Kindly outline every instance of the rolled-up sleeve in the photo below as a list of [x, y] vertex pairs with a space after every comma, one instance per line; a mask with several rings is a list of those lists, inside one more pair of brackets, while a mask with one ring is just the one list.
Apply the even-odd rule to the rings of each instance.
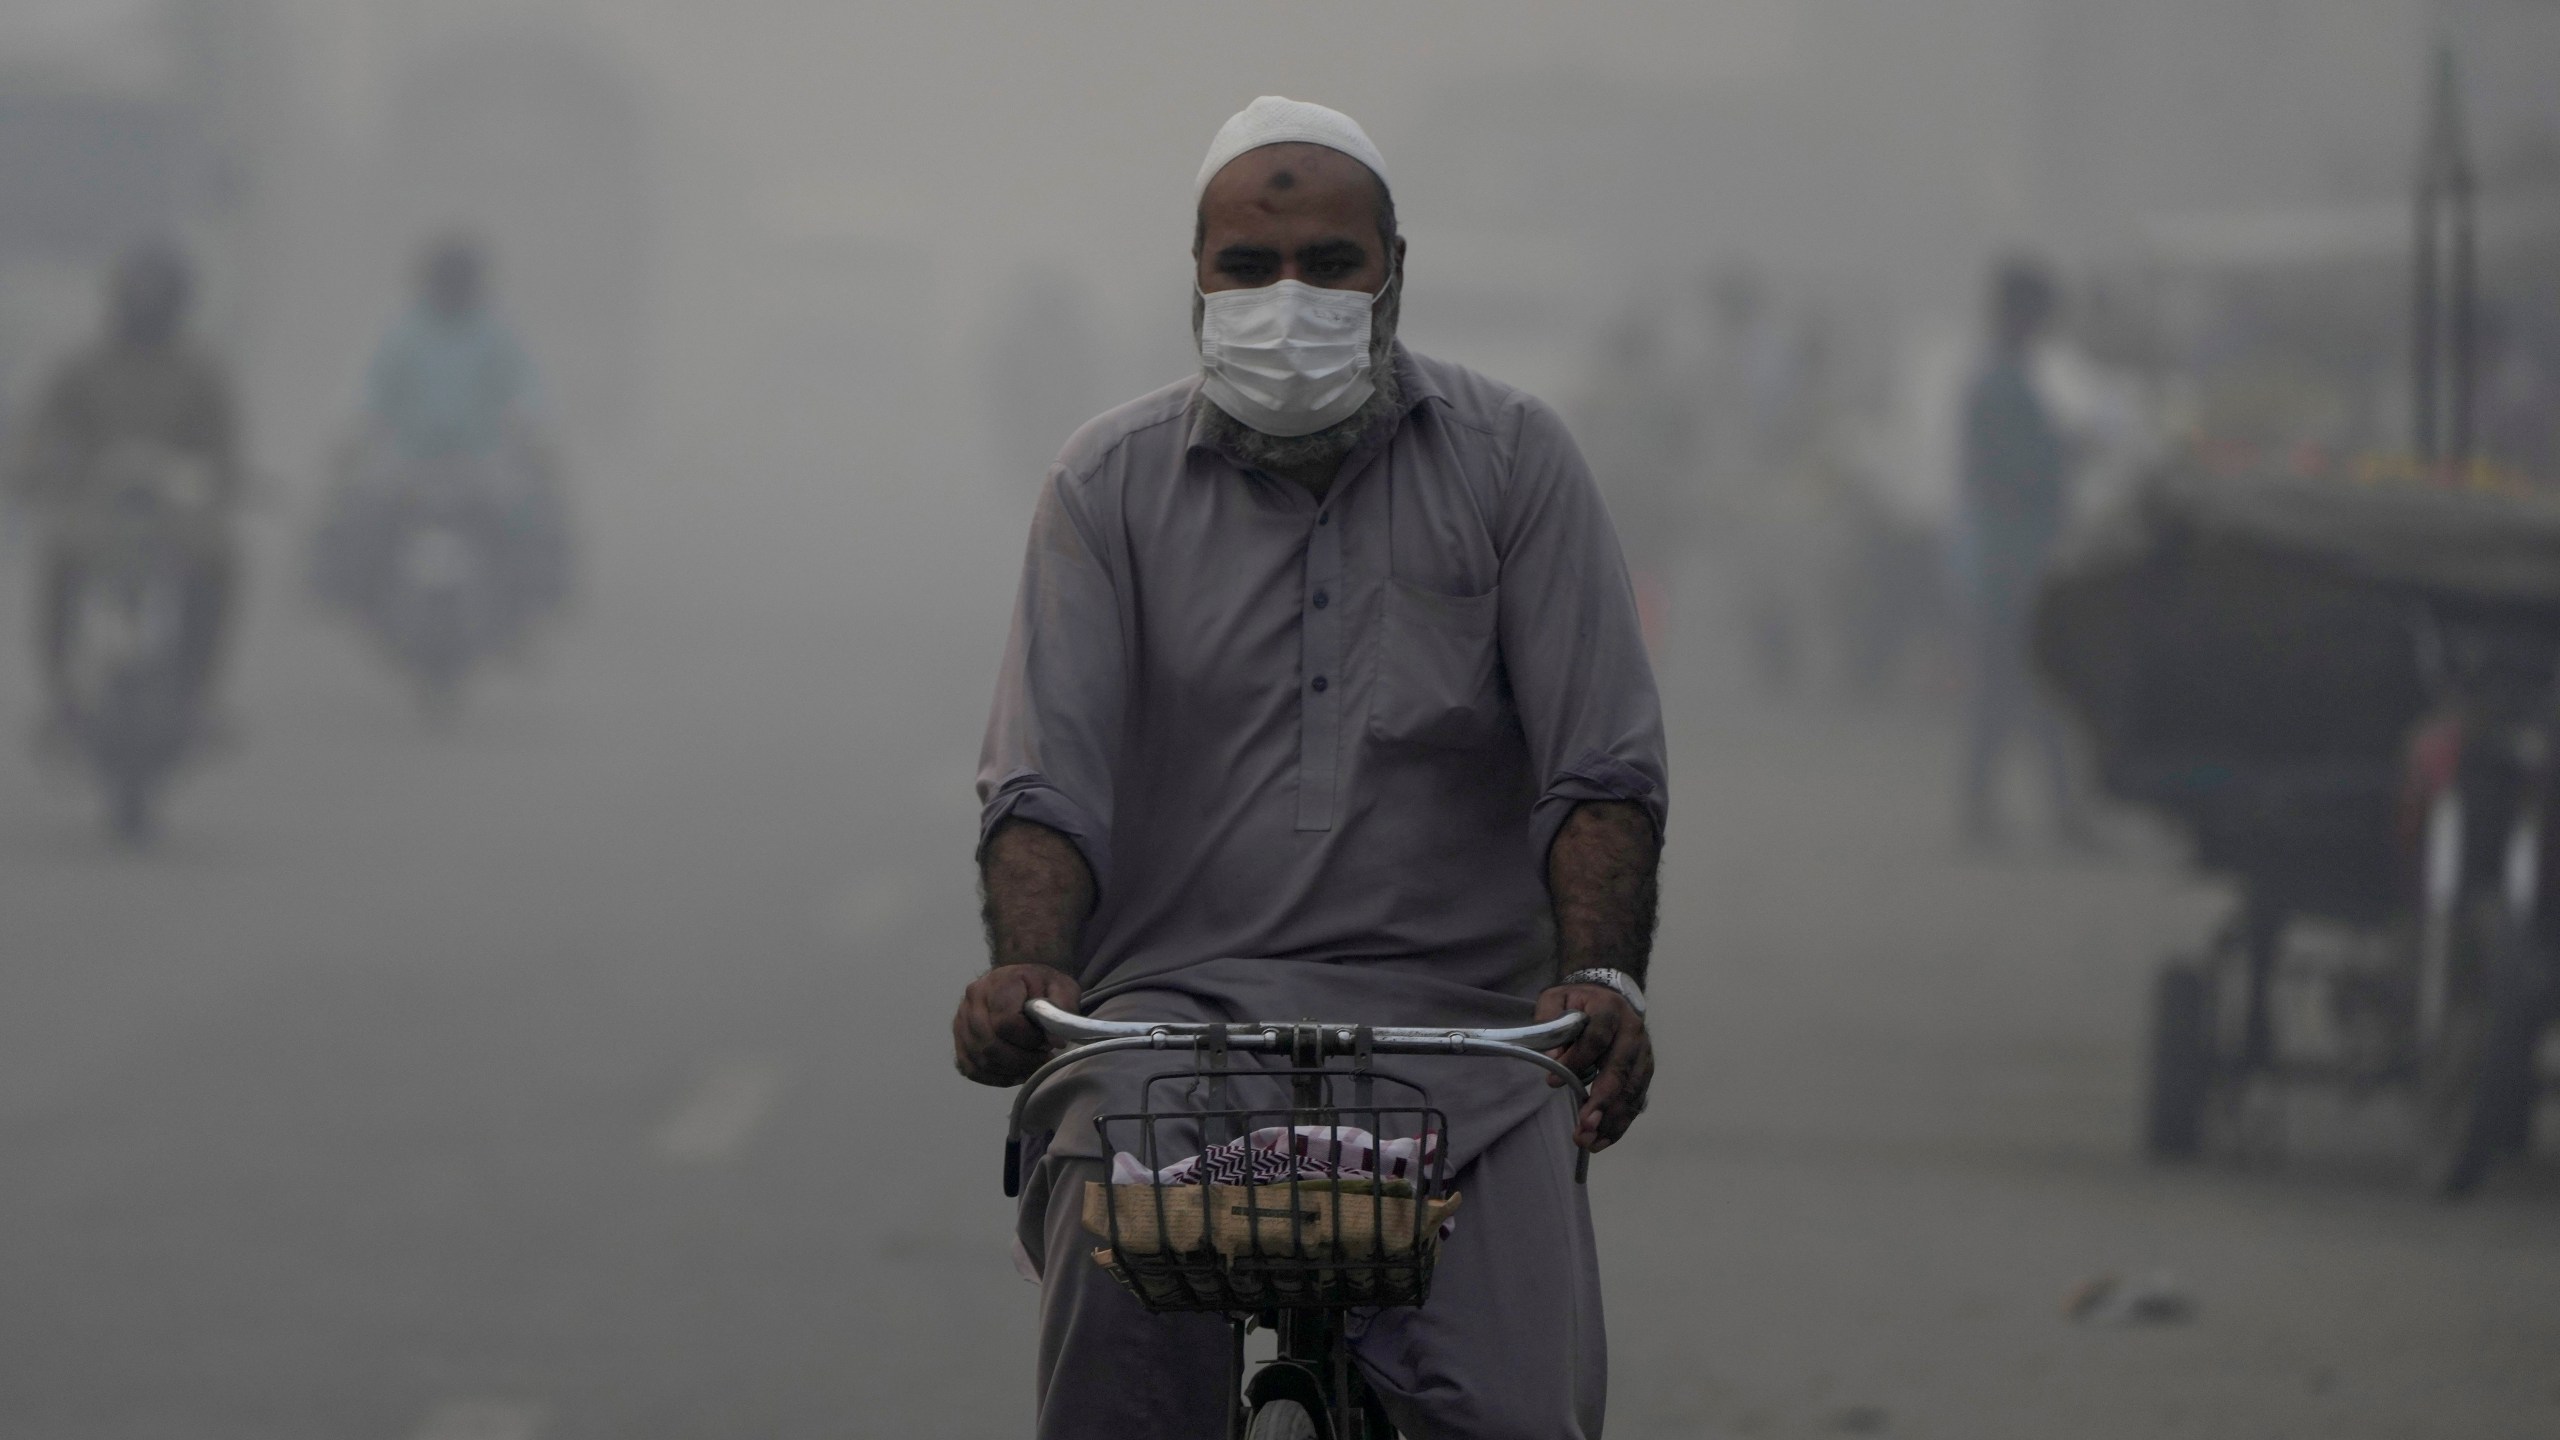
[[982, 804], [979, 848], [1007, 818], [1029, 820], [1064, 834], [1080, 849], [1099, 890], [1110, 886], [1113, 770], [1121, 740], [1127, 651], [1122, 609], [1108, 556], [1081, 505], [1071, 472], [1054, 468], [1043, 488], [1033, 522], [1013, 621], [982, 750], [976, 789]]
[[1558, 415], [1540, 402], [1523, 397], [1513, 406], [1510, 463], [1495, 532], [1501, 559], [1500, 633], [1503, 661], [1518, 709], [1537, 789], [1529, 837], [1542, 873], [1554, 838], [1575, 806], [1586, 801], [1625, 801], [1644, 808], [1659, 834], [1667, 823], [1668, 777], [1660, 705], [1620, 544], [1588, 469]]

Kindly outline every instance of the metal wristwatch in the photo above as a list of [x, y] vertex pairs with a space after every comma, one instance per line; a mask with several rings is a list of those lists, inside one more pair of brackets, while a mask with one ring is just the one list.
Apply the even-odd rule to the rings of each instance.
[[1645, 1014], [1648, 1005], [1643, 990], [1633, 976], [1614, 968], [1587, 968], [1574, 971], [1562, 977], [1560, 984], [1589, 984], [1609, 988], [1623, 997], [1641, 1019]]

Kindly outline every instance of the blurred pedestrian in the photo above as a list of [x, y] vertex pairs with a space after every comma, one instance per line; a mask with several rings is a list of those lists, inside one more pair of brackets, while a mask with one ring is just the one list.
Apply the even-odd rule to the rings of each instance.
[[1991, 280], [1986, 352], [1965, 396], [1961, 432], [1964, 565], [1971, 589], [1972, 691], [1962, 768], [1962, 825], [1969, 841], [1996, 844], [2002, 833], [1997, 791], [2002, 760], [2013, 738], [2026, 738], [2044, 768], [2055, 834], [2066, 844], [2083, 845], [2089, 839], [2059, 720], [2037, 691], [2029, 667], [2027, 630], [2035, 593], [2068, 512], [2074, 449], [2036, 378], [2036, 355], [2058, 309], [2058, 288], [2048, 268], [2034, 259], [2013, 258], [1998, 265]]
[[76, 609], [92, 525], [120, 485], [149, 484], [159, 491], [189, 559], [178, 653], [192, 713], [208, 718], [231, 614], [238, 565], [231, 521], [244, 481], [235, 397], [223, 364], [187, 332], [194, 293], [194, 269], [176, 244], [154, 240], [123, 254], [110, 273], [101, 338], [60, 363], [30, 418], [10, 476], [14, 491], [40, 518], [43, 529], [37, 612], [39, 650], [48, 694], [47, 739], [66, 737], [77, 722], [69, 670]]
[[1789, 690], [1806, 668], [1820, 523], [1818, 498], [1806, 472], [1812, 432], [1810, 347], [1796, 315], [1779, 303], [1758, 266], [1738, 261], [1710, 272], [1704, 293], [1710, 346], [1698, 383], [1694, 455], [1709, 549], [1754, 677], [1773, 693]]
[[1589, 388], [1576, 405], [1577, 428], [1590, 459], [1592, 470], [1623, 544], [1647, 644], [1658, 662], [1663, 657], [1676, 579], [1697, 531], [1699, 507], [1694, 441], [1695, 409], [1679, 391], [1657, 321], [1644, 313], [1623, 316], [1605, 335]]
[[1042, 263], [1024, 266], [1003, 293], [983, 341], [981, 375], [985, 389], [989, 438], [1009, 498], [1030, 499], [1049, 459], [1081, 424], [1110, 402], [1108, 349], [1086, 279], [1072, 268]]

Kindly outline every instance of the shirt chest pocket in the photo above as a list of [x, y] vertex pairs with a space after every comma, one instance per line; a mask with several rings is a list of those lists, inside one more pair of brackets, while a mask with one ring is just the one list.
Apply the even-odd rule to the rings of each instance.
[[1498, 589], [1475, 595], [1449, 595], [1390, 579], [1385, 588], [1379, 650], [1379, 670], [1371, 714], [1371, 733], [1383, 742], [1442, 748], [1473, 748], [1498, 734], [1510, 708], [1500, 664]]

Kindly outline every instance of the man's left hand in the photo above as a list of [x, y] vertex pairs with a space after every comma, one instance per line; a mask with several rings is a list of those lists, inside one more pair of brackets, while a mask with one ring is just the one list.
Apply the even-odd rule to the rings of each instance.
[[[1534, 1022], [1543, 1023], [1574, 1010], [1586, 1015], [1585, 1027], [1572, 1045], [1547, 1053], [1578, 1075], [1585, 1077], [1589, 1097], [1576, 1118], [1575, 1144], [1595, 1153], [1608, 1147], [1624, 1134], [1644, 1108], [1655, 1065], [1645, 1021], [1619, 992], [1600, 985], [1570, 984], [1546, 989], [1538, 999]], [[1550, 1075], [1551, 1086], [1563, 1083]]]

